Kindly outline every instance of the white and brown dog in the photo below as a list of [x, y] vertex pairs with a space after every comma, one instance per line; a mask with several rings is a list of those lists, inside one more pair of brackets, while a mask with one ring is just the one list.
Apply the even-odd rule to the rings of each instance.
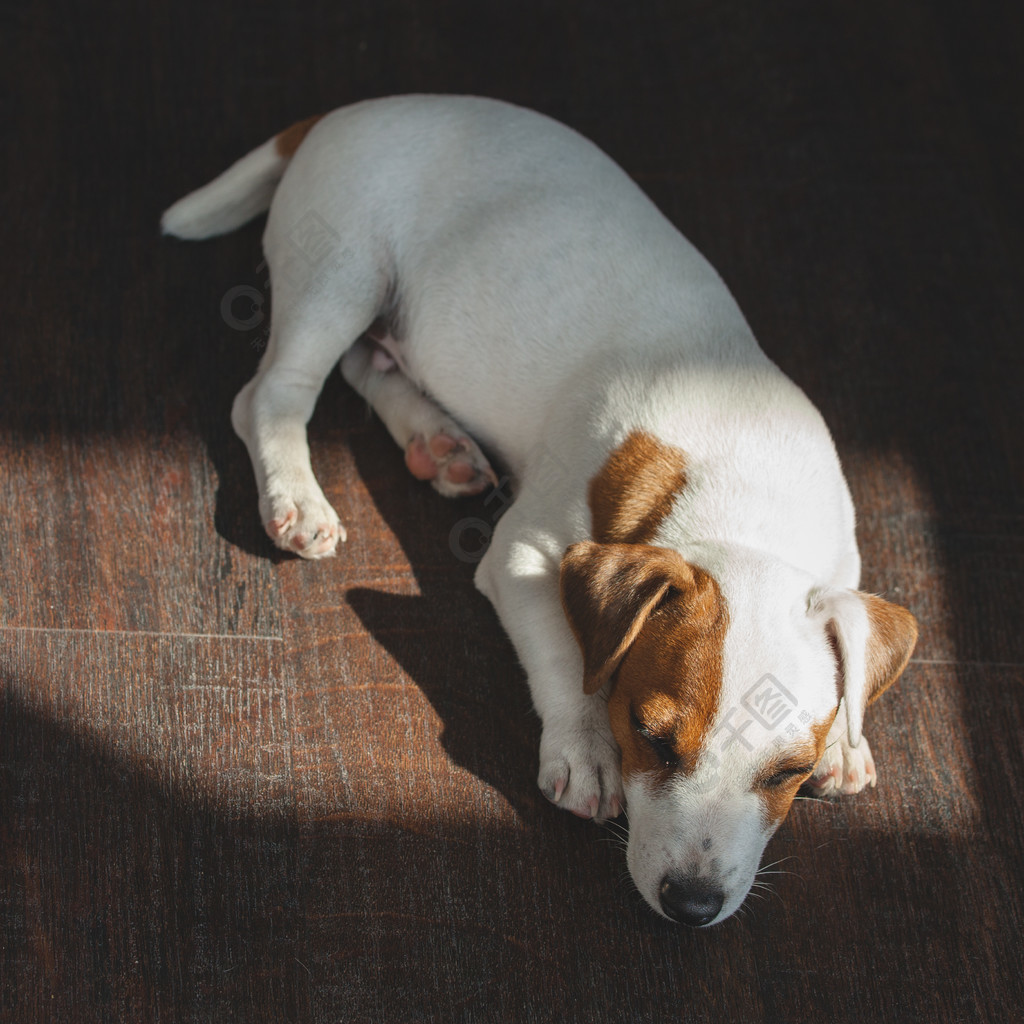
[[189, 239], [224, 233], [271, 207], [263, 241], [273, 283], [273, 328], [259, 370], [235, 400], [232, 419], [252, 458], [264, 527], [278, 546], [311, 559], [331, 555], [346, 533], [312, 473], [305, 429], [323, 382], [336, 362], [404, 449], [410, 470], [448, 496], [479, 491], [495, 477], [477, 442], [497, 456], [515, 481], [516, 501], [499, 522], [475, 577], [517, 648], [542, 723], [539, 786], [558, 807], [598, 820], [629, 811], [628, 865], [638, 889], [655, 910], [676, 921], [706, 926], [739, 908], [755, 878], [763, 849], [805, 781], [824, 792], [854, 793], [876, 778], [862, 724], [865, 707], [899, 676], [916, 642], [916, 621], [907, 611], [860, 591], [852, 502], [826, 425], [804, 394], [763, 354], [727, 288], [710, 266], [610, 159], [575, 132], [541, 115], [487, 99], [425, 96], [370, 100], [291, 127], [167, 210], [163, 231]]

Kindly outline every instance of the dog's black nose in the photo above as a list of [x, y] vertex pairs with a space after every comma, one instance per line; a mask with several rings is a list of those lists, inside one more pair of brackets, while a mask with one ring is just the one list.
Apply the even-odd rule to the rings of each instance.
[[666, 915], [675, 921], [696, 927], [708, 924], [720, 913], [724, 900], [724, 893], [708, 879], [688, 877], [678, 878], [667, 876], [662, 881], [659, 891], [659, 897], [662, 909]]

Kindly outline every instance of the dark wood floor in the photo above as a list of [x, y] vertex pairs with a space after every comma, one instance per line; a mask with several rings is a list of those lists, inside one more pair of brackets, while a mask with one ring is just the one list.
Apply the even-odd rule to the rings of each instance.
[[[1022, 768], [1022, 396], [1024, 389], [1022, 14], [1018, 3], [691, 0], [645, 4], [378, 0], [373, 3], [113, 2], [2, 6], [0, 485], [6, 521], [0, 544], [0, 1017], [13, 1022], [368, 1021], [1005, 1022], [1022, 1018], [1024, 834], [1017, 790]], [[337, 376], [328, 385], [311, 428], [316, 466], [351, 535], [339, 559], [316, 565], [277, 556], [261, 534], [246, 455], [227, 423], [231, 397], [253, 371], [265, 327], [251, 298], [265, 291], [257, 224], [219, 242], [190, 246], [157, 237], [160, 209], [293, 120], [358, 98], [401, 91], [483, 92], [542, 109], [590, 135], [630, 171], [725, 275], [768, 352], [813, 396], [833, 428], [860, 510], [866, 587], [910, 605], [922, 623], [921, 642], [902, 682], [868, 717], [881, 775], [876, 789], [842, 803], [801, 802], [766, 854], [781, 863], [772, 895], [720, 927], [697, 933], [656, 920], [629, 888], [622, 851], [606, 832], [551, 809], [534, 787], [538, 728], [512, 651], [472, 581], [473, 559], [455, 553], [494, 505], [446, 502], [407, 476], [399, 452]]]

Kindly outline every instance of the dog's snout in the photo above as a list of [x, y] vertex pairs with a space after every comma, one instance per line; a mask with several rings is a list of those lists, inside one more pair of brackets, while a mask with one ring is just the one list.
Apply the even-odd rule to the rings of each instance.
[[715, 919], [721, 911], [724, 900], [724, 892], [708, 879], [704, 878], [666, 876], [659, 887], [659, 898], [662, 909], [666, 915], [675, 921], [696, 927], [706, 925]]

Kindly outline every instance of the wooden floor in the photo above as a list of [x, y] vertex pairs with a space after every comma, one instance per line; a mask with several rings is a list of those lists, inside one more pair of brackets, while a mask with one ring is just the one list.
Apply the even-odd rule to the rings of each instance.
[[[1024, 271], [1023, 9], [1016, 3], [763, 0], [483, 4], [468, 0], [280, 3], [116, 2], [4, 6], [0, 46], [3, 103], [0, 385], [0, 815], [0, 1019], [13, 1022], [787, 1022], [994, 1022], [1024, 1015], [1022, 766]], [[261, 533], [246, 455], [227, 422], [232, 396], [253, 371], [267, 326], [259, 225], [201, 246], [160, 239], [159, 211], [292, 120], [359, 98], [409, 90], [492, 94], [546, 111], [594, 138], [630, 172], [723, 273], [769, 354], [810, 393], [832, 426], [858, 504], [866, 587], [912, 607], [923, 631], [907, 674], [867, 719], [880, 770], [878, 788], [842, 803], [802, 801], [765, 854], [780, 863], [772, 894], [718, 928], [694, 933], [657, 920], [632, 890], [613, 835], [551, 809], [534, 786], [539, 729], [511, 648], [472, 579], [474, 550], [496, 515], [495, 502], [448, 503], [407, 475], [399, 451], [337, 375], [328, 384], [311, 427], [316, 468], [350, 531], [340, 558], [321, 565], [278, 556]]]

